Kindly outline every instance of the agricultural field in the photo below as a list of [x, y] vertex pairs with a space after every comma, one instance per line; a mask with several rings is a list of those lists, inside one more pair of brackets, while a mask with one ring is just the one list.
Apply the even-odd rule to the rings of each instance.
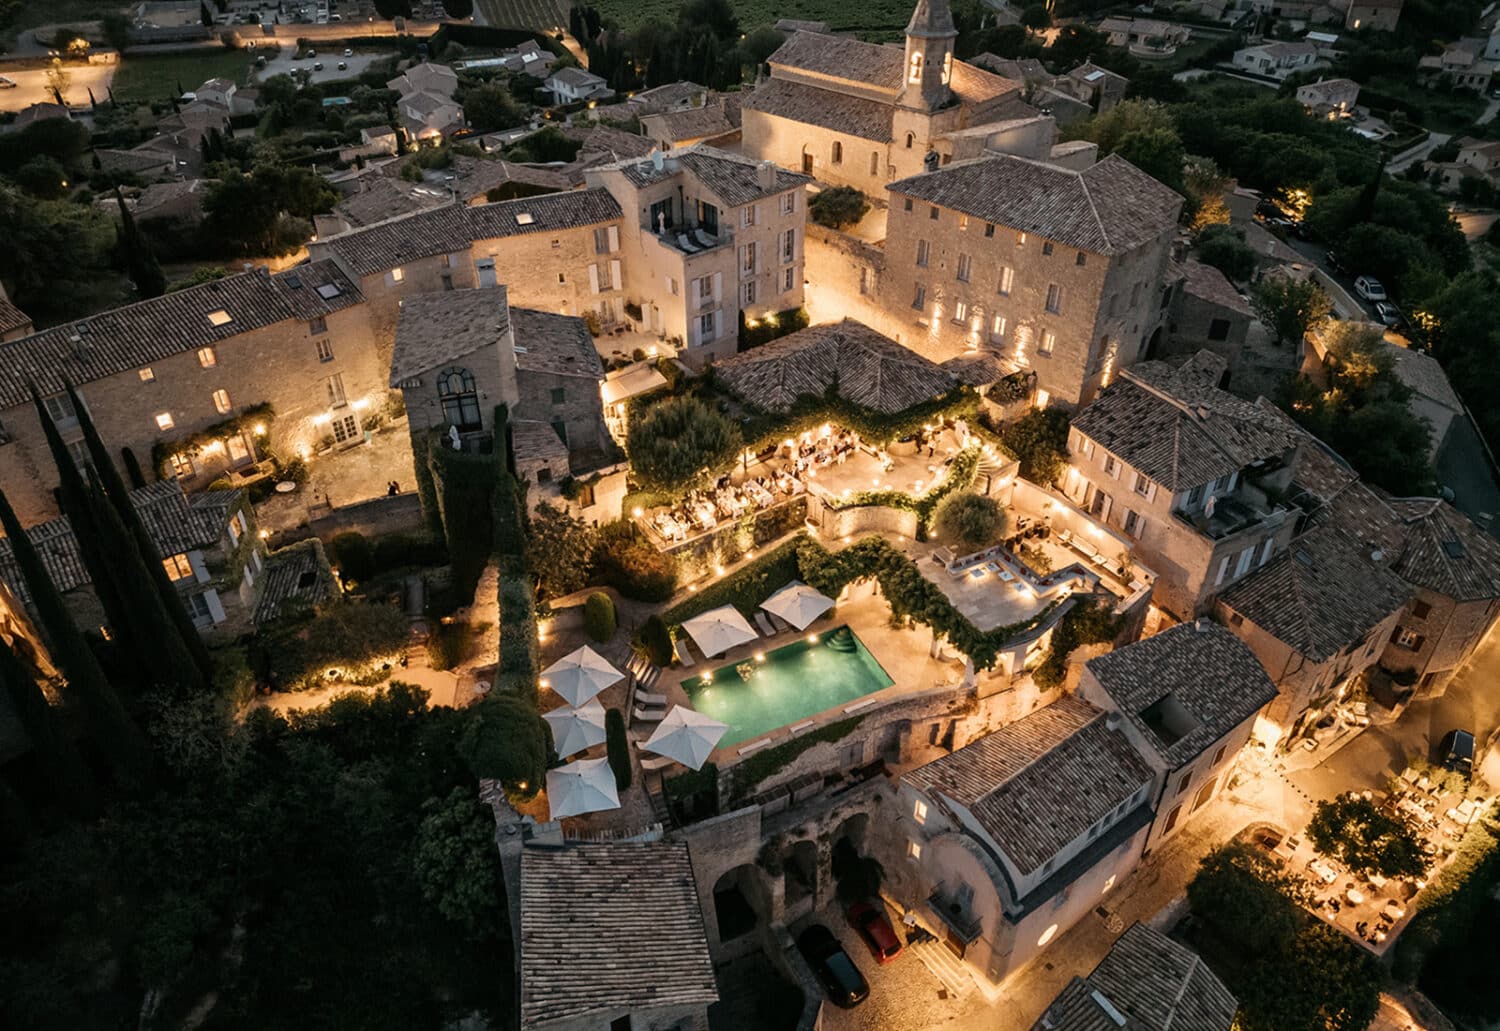
[[221, 77], [230, 79], [242, 85], [248, 80], [253, 56], [247, 51], [223, 49], [168, 56], [126, 57], [121, 63], [112, 80], [113, 93], [117, 100], [158, 101], [177, 95], [178, 89], [190, 91], [209, 78]]
[[[742, 31], [773, 23], [780, 18], [825, 21], [835, 30], [856, 30], [865, 38], [884, 38], [898, 36], [911, 17], [913, 0], [869, 0], [854, 5], [844, 0], [729, 0], [738, 16]], [[604, 20], [617, 20], [624, 28], [632, 28], [647, 21], [659, 20], [675, 24], [681, 0], [591, 0]], [[479, 0], [480, 4], [490, 3], [506, 5], [527, 0]], [[567, 0], [561, 0], [566, 21]]]
[[570, 0], [475, 0], [480, 22], [491, 27], [522, 29], [547, 32], [566, 27], [568, 11], [571, 5]]

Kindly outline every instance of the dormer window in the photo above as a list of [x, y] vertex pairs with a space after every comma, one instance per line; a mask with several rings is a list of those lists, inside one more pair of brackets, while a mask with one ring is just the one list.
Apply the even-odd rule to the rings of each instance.
[[922, 78], [923, 55], [919, 52], [912, 52], [910, 59], [909, 72], [908, 79], [910, 83], [920, 83]]
[[215, 327], [220, 327], [230, 323], [234, 320], [225, 309], [218, 309], [207, 314], [208, 321]]

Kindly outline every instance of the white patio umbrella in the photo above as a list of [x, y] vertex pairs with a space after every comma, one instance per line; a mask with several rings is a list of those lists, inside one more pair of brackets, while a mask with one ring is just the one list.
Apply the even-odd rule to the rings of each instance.
[[556, 692], [572, 706], [578, 706], [624, 678], [624, 674], [588, 646], [583, 646], [542, 671], [540, 683]]
[[696, 770], [701, 768], [719, 741], [727, 731], [727, 725], [684, 706], [675, 706], [660, 723], [645, 744], [645, 748], [659, 755], [675, 760]]
[[595, 697], [579, 707], [564, 707], [542, 714], [550, 725], [558, 756], [568, 756], [606, 741], [605, 710]]
[[803, 583], [795, 581], [771, 595], [760, 607], [784, 620], [801, 631], [834, 606], [832, 599]]
[[734, 647], [757, 639], [758, 634], [734, 606], [725, 605], [686, 620], [682, 626], [707, 657], [718, 656]]
[[546, 775], [546, 787], [552, 820], [594, 812], [620, 808], [614, 776], [606, 758], [582, 760], [548, 771]]

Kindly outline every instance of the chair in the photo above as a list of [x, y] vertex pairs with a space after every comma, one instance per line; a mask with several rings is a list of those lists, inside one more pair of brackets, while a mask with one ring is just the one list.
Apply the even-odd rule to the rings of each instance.
[[667, 710], [664, 708], [643, 708], [638, 706], [633, 709], [633, 718], [639, 722], [660, 722], [666, 714]]
[[757, 611], [755, 614], [755, 622], [760, 628], [764, 636], [769, 637], [775, 636], [776, 630], [768, 617], [767, 613], [763, 611]]
[[638, 688], [634, 696], [635, 701], [646, 707], [666, 707], [670, 704], [666, 695], [646, 691]]
[[696, 666], [696, 661], [693, 656], [686, 640], [682, 639], [674, 642], [674, 650], [680, 663], [685, 667], [690, 668]]

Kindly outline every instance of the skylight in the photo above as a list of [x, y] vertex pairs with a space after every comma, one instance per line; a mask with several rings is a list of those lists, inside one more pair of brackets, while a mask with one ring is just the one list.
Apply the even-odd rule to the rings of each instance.
[[319, 296], [325, 299], [331, 299], [340, 296], [342, 291], [339, 285], [334, 283], [327, 283], [317, 287], [317, 292]]
[[212, 325], [217, 327], [227, 325], [233, 321], [232, 316], [223, 309], [219, 309], [208, 313], [207, 318]]
[[521, 225], [529, 225], [534, 223], [534, 216], [529, 212], [521, 212], [515, 215], [516, 224]]

